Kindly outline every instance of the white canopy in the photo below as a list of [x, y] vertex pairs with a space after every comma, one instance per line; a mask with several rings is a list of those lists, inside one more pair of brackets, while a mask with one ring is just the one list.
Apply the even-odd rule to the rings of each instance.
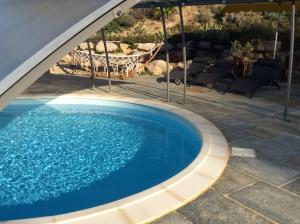
[[117, 16], [137, 3], [137, 0], [59, 0], [0, 0], [0, 97], [0, 109], [4, 107], [7, 102], [19, 94], [62, 57], [78, 44], [88, 38], [94, 32], [98, 30]]

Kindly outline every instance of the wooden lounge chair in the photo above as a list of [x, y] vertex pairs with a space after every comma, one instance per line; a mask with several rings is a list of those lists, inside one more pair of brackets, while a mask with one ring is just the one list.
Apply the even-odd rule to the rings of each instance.
[[246, 77], [240, 78], [235, 81], [229, 86], [228, 91], [232, 92], [237, 93], [243, 94], [252, 99], [253, 95], [257, 89], [263, 86], [274, 86], [280, 89], [279, 85], [275, 80], [278, 74], [278, 60], [270, 59], [259, 59], [254, 63], [253, 68], [253, 70], [250, 76], [245, 78]]
[[211, 67], [208, 71], [203, 72], [194, 78], [191, 82], [192, 84], [206, 86], [210, 88], [214, 88], [216, 83], [218, 80], [223, 78], [230, 77], [231, 75], [231, 73], [234, 62], [233, 60], [225, 59], [219, 59], [215, 62], [217, 63]]

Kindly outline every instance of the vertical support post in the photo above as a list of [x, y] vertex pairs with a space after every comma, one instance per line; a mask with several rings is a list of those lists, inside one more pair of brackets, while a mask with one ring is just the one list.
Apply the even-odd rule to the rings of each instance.
[[51, 73], [49, 69], [47, 73], [48, 73], [48, 80], [50, 84], [51, 82]]
[[281, 11], [280, 13], [280, 8], [279, 6], [277, 17], [276, 31], [275, 36], [274, 46], [273, 59], [277, 58], [276, 57], [277, 49], [278, 38], [279, 26], [279, 22]]
[[183, 55], [184, 71], [184, 98], [183, 102], [185, 105], [186, 101], [186, 92], [187, 76], [187, 67], [186, 44], [185, 37], [184, 24], [182, 8], [182, 5], [179, 6], [180, 22], [180, 27], [182, 39], [182, 43], [183, 47], [182, 46]]
[[91, 70], [91, 74], [92, 74], [91, 78], [93, 82], [93, 87], [91, 88], [95, 89], [95, 78], [94, 65], [91, 51], [91, 47], [89, 39], [88, 38], [87, 43], [88, 49], [90, 62]]
[[101, 33], [102, 39], [104, 46], [106, 61], [107, 70], [108, 86], [108, 91], [110, 94], [111, 90], [111, 78], [110, 71], [109, 58], [107, 48], [105, 36], [104, 30], [102, 29], [101, 28]]
[[294, 43], [295, 25], [295, 17], [296, 11], [295, 0], [293, 0], [291, 6], [291, 24], [290, 49], [289, 62], [288, 79], [286, 95], [286, 100], [284, 110], [284, 114], [283, 119], [286, 120], [287, 120], [288, 109], [290, 97], [291, 87], [292, 76], [293, 68], [293, 63], [294, 47]]
[[167, 102], [170, 102], [170, 77], [169, 60], [169, 53], [167, 37], [167, 31], [166, 26], [165, 15], [163, 7], [160, 7], [160, 11], [161, 15], [163, 28], [164, 42], [164, 47], [166, 56], [167, 68], [166, 66], [167, 74]]

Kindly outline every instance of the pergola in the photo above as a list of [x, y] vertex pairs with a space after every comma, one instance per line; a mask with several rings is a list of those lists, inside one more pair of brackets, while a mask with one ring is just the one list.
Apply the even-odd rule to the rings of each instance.
[[[235, 5], [248, 4], [283, 5], [291, 10], [291, 25], [290, 54], [288, 80], [284, 117], [286, 120], [290, 96], [293, 62], [295, 19], [296, 7], [299, 7], [299, 0], [202, 0], [185, 0], [187, 1], [167, 0], [142, 1], [134, 0], [71, 0], [67, 1], [53, 0], [42, 1], [34, 0], [28, 0], [16, 1], [4, 0], [0, 2], [0, 76], [0, 109], [29, 86], [54, 64], [72, 49], [85, 40], [92, 34], [133, 6], [141, 8], [159, 7], [161, 11], [163, 26], [165, 47], [167, 46], [167, 34], [165, 22], [164, 8], [174, 6], [179, 7], [181, 33], [183, 45], [184, 79], [184, 103], [186, 98], [187, 65], [186, 60], [186, 49], [183, 18], [182, 7], [196, 5], [209, 5], [218, 4]], [[169, 68], [169, 59], [168, 48], [166, 47], [167, 73], [167, 101], [170, 102], [170, 92], [169, 83], [170, 79]], [[110, 74], [108, 73], [109, 91], [111, 86]], [[103, 30], [101, 32], [105, 44], [105, 36]], [[109, 67], [108, 56], [107, 61]]]
[[245, 11], [266, 12], [277, 12], [277, 22], [275, 36], [274, 45], [273, 58], [276, 58], [278, 38], [279, 26], [279, 22], [280, 16], [283, 11], [287, 11], [291, 10], [291, 30], [290, 51], [288, 79], [287, 92], [283, 118], [285, 120], [287, 119], [288, 107], [290, 96], [292, 76], [293, 64], [294, 46], [295, 24], [295, 13], [300, 11], [300, 1], [296, 0], [297, 1], [285, 2], [281, 1], [275, 2], [263, 2], [251, 3], [229, 4], [224, 8], [224, 12], [230, 13], [235, 12]]
[[[291, 87], [293, 67], [294, 46], [295, 26], [295, 16], [296, 12], [300, 11], [300, 0], [283, 1], [285, 0], [271, 0], [267, 1], [263, 0], [224, 0], [220, 1], [216, 0], [206, 1], [197, 0], [179, 1], [170, 0], [160, 1], [147, 1], [147, 0], [140, 3], [135, 7], [143, 8], [147, 8], [160, 7], [164, 37], [167, 64], [169, 64], [169, 58], [167, 38], [167, 34], [165, 22], [164, 8], [172, 6], [175, 6], [179, 8], [180, 22], [181, 33], [182, 37], [184, 70], [184, 88], [183, 92], [184, 98], [184, 104], [186, 97], [187, 65], [186, 60], [186, 50], [184, 30], [184, 24], [182, 12], [182, 6], [205, 5], [222, 4], [226, 5], [223, 11], [226, 13], [245, 11], [268, 12], [278, 12], [277, 21], [277, 25], [275, 35], [273, 58], [277, 57], [276, 56], [278, 38], [279, 18], [281, 12], [286, 11], [291, 11], [291, 23], [290, 46], [289, 68], [288, 73], [288, 80], [284, 110], [283, 115], [283, 119], [287, 120], [288, 109], [289, 105], [291, 91]], [[169, 66], [167, 66], [167, 103], [170, 100], [169, 95], [169, 85], [170, 77]]]

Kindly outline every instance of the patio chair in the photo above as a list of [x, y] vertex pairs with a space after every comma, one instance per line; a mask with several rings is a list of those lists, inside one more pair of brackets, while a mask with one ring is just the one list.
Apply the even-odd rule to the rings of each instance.
[[[200, 72], [201, 72], [206, 68], [207, 64], [203, 63], [193, 63], [188, 67], [187, 72], [187, 82], [189, 86], [191, 80]], [[177, 70], [170, 72], [170, 82], [172, 82], [178, 85], [184, 82], [184, 71], [180, 70]], [[161, 77], [157, 78], [157, 82], [161, 83], [162, 82], [166, 82], [167, 80], [167, 75], [163, 76], [165, 77]]]
[[235, 81], [229, 86], [228, 91], [236, 93], [244, 94], [250, 98], [252, 98], [256, 90], [263, 86], [274, 86], [278, 88], [276, 89], [280, 89], [279, 85], [275, 80], [278, 74], [278, 60], [270, 59], [258, 59], [253, 65], [253, 69], [251, 75], [247, 77], [240, 78]]
[[229, 59], [218, 59], [215, 64], [208, 70], [210, 71], [205, 71], [201, 73], [197, 76], [191, 81], [192, 84], [197, 85], [205, 86], [210, 88], [214, 88], [217, 81], [224, 78], [231, 77], [231, 73], [233, 65], [234, 65], [234, 61]]

